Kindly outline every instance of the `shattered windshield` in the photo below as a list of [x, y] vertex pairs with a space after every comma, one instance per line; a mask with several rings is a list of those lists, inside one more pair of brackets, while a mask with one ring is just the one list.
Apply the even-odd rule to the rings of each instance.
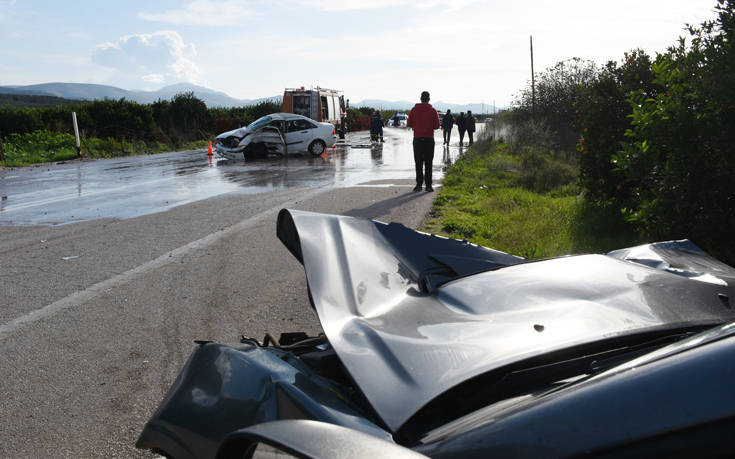
[[272, 118], [269, 114], [258, 119], [249, 125], [248, 124], [248, 129], [255, 131], [261, 128], [271, 121], [273, 119]]

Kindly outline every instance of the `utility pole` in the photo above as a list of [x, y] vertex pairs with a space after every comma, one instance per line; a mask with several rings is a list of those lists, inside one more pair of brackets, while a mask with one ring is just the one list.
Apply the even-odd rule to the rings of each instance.
[[532, 36], [530, 36], [530, 47], [531, 65], [532, 87], [532, 113], [535, 113], [535, 79], [534, 75], [533, 54], [533, 45]]

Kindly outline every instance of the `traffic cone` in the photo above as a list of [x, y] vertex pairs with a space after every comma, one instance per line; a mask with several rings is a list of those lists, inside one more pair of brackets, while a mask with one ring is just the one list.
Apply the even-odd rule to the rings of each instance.
[[210, 156], [214, 155], [213, 154], [212, 145], [211, 139], [209, 142], [208, 151], [207, 155]]

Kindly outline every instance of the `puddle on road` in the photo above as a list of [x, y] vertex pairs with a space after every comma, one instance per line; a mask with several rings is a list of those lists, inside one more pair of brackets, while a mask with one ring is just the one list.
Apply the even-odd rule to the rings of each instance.
[[[411, 131], [399, 128], [385, 128], [384, 143], [372, 143], [367, 132], [354, 133], [321, 156], [301, 155], [261, 158], [236, 161], [207, 156], [206, 150], [178, 152], [95, 161], [78, 161], [61, 164], [14, 169], [0, 172], [0, 226], [57, 225], [102, 218], [129, 218], [168, 210], [177, 206], [229, 193], [258, 194], [294, 187], [347, 186], [379, 180], [386, 185], [392, 180], [413, 178], [414, 172]], [[438, 139], [434, 162], [435, 173], [439, 178], [447, 165], [452, 163], [460, 153], [458, 147], [444, 148]]]

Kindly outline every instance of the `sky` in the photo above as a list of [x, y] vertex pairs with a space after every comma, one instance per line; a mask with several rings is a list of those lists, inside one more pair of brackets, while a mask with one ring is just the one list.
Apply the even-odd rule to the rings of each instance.
[[189, 82], [227, 93], [234, 98], [251, 99], [281, 95], [285, 87], [318, 86], [342, 90], [348, 99], [418, 100], [421, 90], [431, 91], [432, 100], [458, 104], [481, 103], [507, 106], [531, 78], [529, 37], [533, 37], [534, 70], [538, 73], [560, 61], [576, 57], [602, 64], [610, 60], [621, 61], [625, 52], [638, 47], [652, 55], [674, 45], [679, 36], [687, 36], [683, 26], [715, 18], [715, 0], [518, 0], [266, 0], [86, 1], [0, 0], [0, 85], [22, 85], [57, 82], [106, 84], [132, 90], [154, 90], [173, 83]]

